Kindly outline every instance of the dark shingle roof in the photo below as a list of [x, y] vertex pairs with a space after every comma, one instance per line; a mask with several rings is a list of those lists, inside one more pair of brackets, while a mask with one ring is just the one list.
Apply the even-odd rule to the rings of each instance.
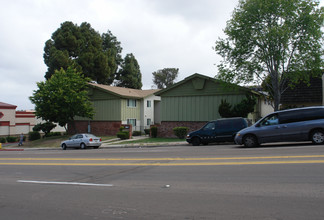
[[281, 103], [284, 104], [290, 104], [311, 103], [317, 103], [322, 104], [323, 88], [322, 84], [322, 80], [319, 76], [319, 78], [311, 78], [309, 84], [309, 86], [305, 83], [302, 82], [292, 88], [288, 87], [286, 91], [282, 94], [281, 99]]

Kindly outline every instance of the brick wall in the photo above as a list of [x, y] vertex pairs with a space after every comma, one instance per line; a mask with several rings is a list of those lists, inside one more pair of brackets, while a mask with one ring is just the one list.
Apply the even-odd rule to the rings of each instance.
[[[121, 121], [90, 121], [91, 131], [92, 134], [100, 136], [104, 135], [109, 136], [115, 136], [119, 131], [120, 126], [121, 128]], [[76, 131], [72, 131], [74, 130], [72, 124], [69, 123], [68, 126], [68, 132], [69, 134], [80, 133], [88, 133], [88, 121], [75, 121], [75, 123]]]
[[197, 130], [207, 123], [207, 121], [205, 122], [168, 122], [162, 121], [160, 125], [157, 125], [158, 129], [158, 137], [169, 137], [176, 138], [176, 137], [173, 132], [173, 128], [178, 127], [187, 127], [189, 128], [189, 132]]

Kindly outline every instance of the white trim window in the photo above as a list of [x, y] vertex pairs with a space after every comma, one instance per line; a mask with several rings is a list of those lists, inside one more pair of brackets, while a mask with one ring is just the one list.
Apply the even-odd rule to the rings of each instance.
[[151, 106], [151, 100], [147, 100], [147, 107], [150, 108]]
[[147, 118], [147, 124], [148, 126], [151, 125], [152, 122], [150, 118]]
[[136, 126], [136, 119], [127, 119], [127, 124], [131, 124], [133, 128], [133, 130]]
[[136, 99], [127, 99], [127, 107], [134, 107], [135, 109], [136, 105]]

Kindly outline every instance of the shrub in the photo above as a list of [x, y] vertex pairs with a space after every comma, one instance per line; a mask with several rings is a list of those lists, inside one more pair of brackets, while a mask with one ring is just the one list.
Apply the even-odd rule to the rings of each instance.
[[16, 142], [17, 141], [17, 137], [7, 136], [9, 137], [6, 137], [7, 142], [9, 143]]
[[120, 132], [122, 132], [124, 128], [124, 126], [121, 126], [119, 129]]
[[136, 136], [141, 136], [142, 132], [141, 134], [141, 131], [133, 131], [133, 134], [131, 135]]
[[40, 133], [37, 131], [32, 131], [34, 132], [29, 132], [28, 136], [29, 134], [29, 140], [31, 141], [40, 139], [41, 137]]
[[47, 134], [46, 137], [59, 136], [61, 136], [61, 132], [51, 132]]
[[157, 136], [158, 128], [156, 126], [152, 126], [154, 127], [151, 127], [150, 131], [151, 129], [151, 136], [154, 138], [158, 137]]
[[174, 130], [173, 131], [176, 136], [180, 139], [184, 139], [187, 134], [189, 129], [186, 127], [176, 127], [172, 129]]
[[150, 134], [150, 129], [144, 129], [145, 134], [148, 135]]
[[6, 138], [2, 137], [1, 139], [0, 137], [0, 143], [6, 143]]
[[36, 124], [33, 128], [33, 131], [38, 131], [36, 132], [42, 131], [44, 132], [46, 137], [48, 137], [51, 130], [57, 126], [51, 122], [46, 122], [44, 123], [40, 123]]
[[123, 132], [119, 132], [117, 133], [117, 137], [123, 140], [128, 139], [129, 139], [129, 132], [127, 131], [121, 131]]

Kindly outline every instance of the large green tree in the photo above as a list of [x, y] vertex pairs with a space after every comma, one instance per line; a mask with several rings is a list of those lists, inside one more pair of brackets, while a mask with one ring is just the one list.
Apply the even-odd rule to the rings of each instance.
[[108, 58], [108, 66], [110, 74], [109, 78], [108, 76], [107, 84], [110, 84], [116, 79], [117, 75], [117, 71], [123, 60], [121, 55], [122, 51], [122, 49], [121, 44], [113, 34], [108, 30], [107, 33], [102, 34], [101, 39], [102, 37], [103, 45], [103, 49]]
[[141, 89], [142, 87], [142, 75], [140, 69], [140, 67], [136, 59], [133, 54], [127, 54], [124, 59], [117, 77], [118, 83], [117, 81], [117, 86], [136, 89]]
[[44, 61], [48, 68], [44, 78], [49, 79], [54, 74], [56, 70], [65, 69], [68, 67], [73, 65], [78, 71], [82, 71], [85, 76], [101, 84], [111, 84], [113, 81], [118, 68], [121, 62], [121, 53], [122, 49], [115, 36], [114, 37], [110, 31], [101, 35], [91, 27], [89, 23], [84, 22], [79, 26], [70, 22], [64, 22], [52, 35], [51, 39], [46, 41], [44, 51]]
[[177, 78], [179, 69], [177, 68], [165, 68], [152, 73], [153, 75], [153, 82], [159, 89], [163, 89], [168, 87], [174, 84], [175, 79]]
[[311, 0], [240, 0], [238, 7], [234, 10], [232, 17], [228, 22], [224, 31], [227, 37], [216, 41], [215, 49], [218, 54], [223, 57], [223, 61], [218, 65], [219, 73], [216, 77], [225, 81], [243, 84], [249, 84], [252, 82], [262, 82], [266, 77], [270, 78], [268, 85], [269, 90], [274, 100], [274, 109], [277, 110], [280, 103], [281, 95], [287, 87], [300, 81], [308, 82], [310, 77], [319, 75], [323, 66], [323, 61], [321, 56], [323, 56], [323, 34], [322, 30], [324, 18], [324, 9], [319, 7], [319, 2]]
[[33, 92], [33, 96], [30, 97], [31, 102], [35, 105], [35, 112], [36, 116], [50, 122], [53, 122], [65, 127], [70, 122], [74, 123], [75, 116], [79, 116], [83, 117], [92, 118], [94, 114], [94, 110], [88, 96], [87, 85], [88, 87], [88, 79], [71, 67], [68, 67], [66, 71], [63, 68], [53, 74], [51, 78], [44, 82], [37, 82], [38, 89]]

